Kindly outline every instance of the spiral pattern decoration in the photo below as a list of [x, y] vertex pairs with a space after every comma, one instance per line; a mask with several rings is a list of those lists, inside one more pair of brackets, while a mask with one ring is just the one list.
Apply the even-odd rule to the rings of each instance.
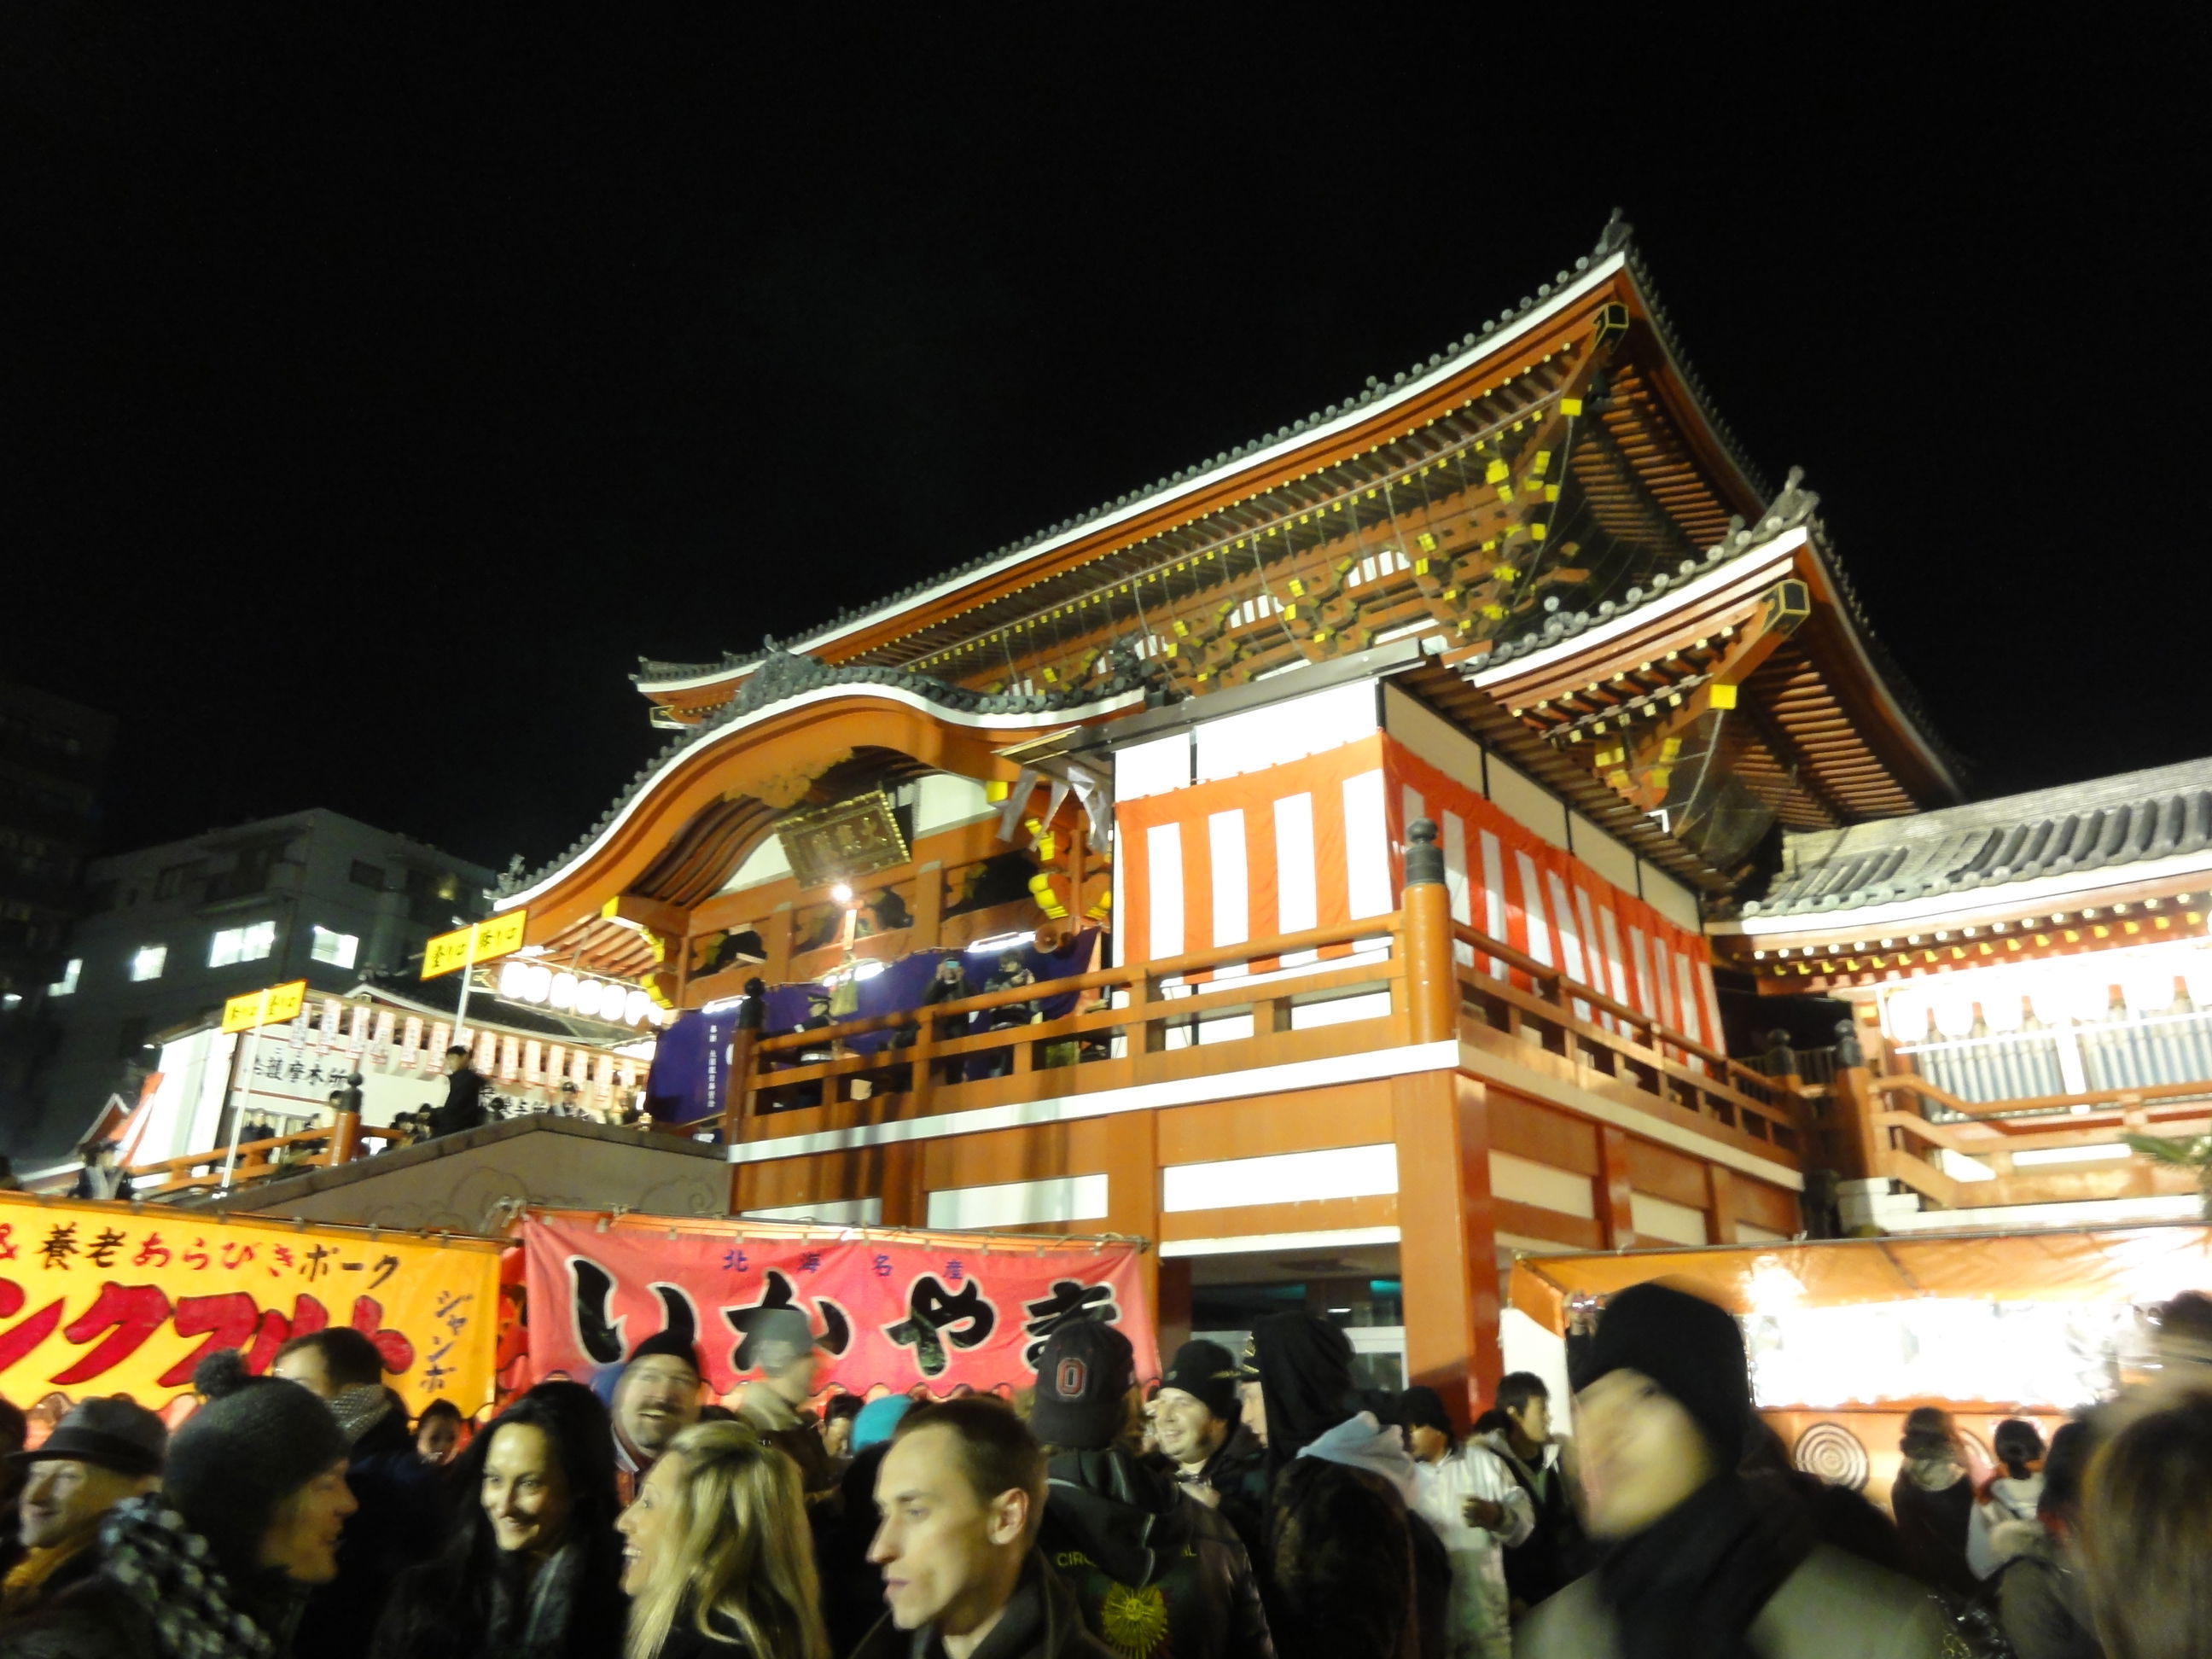
[[1869, 1458], [1863, 1442], [1838, 1423], [1823, 1422], [1809, 1426], [1797, 1439], [1791, 1458], [1796, 1468], [1829, 1484], [1856, 1492], [1863, 1491], [1869, 1474]]

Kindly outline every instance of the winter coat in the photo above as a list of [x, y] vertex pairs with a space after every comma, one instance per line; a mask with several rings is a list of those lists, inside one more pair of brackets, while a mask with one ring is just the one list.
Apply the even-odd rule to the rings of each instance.
[[1214, 1493], [1213, 1508], [1231, 1524], [1258, 1571], [1264, 1560], [1268, 1486], [1266, 1449], [1240, 1422], [1201, 1469], [1197, 1479]]
[[574, 1536], [531, 1575], [520, 1558], [501, 1553], [487, 1570], [440, 1559], [408, 1570], [396, 1583], [370, 1649], [372, 1659], [599, 1659], [620, 1653], [627, 1621], [627, 1601], [614, 1584], [590, 1583], [593, 1559]]
[[1121, 1451], [1065, 1453], [1054, 1458], [1038, 1547], [1075, 1594], [1086, 1628], [1128, 1659], [1275, 1659], [1255, 1580], [1244, 1547], [1224, 1517], [1182, 1492], [1171, 1478]]
[[[1121, 1656], [1091, 1635], [1085, 1626], [1072, 1589], [1049, 1568], [1041, 1554], [1033, 1550], [1024, 1567], [1021, 1579], [995, 1626], [973, 1652], [969, 1659], [1121, 1659]], [[944, 1659], [945, 1650], [933, 1626], [906, 1632], [898, 1629], [886, 1613], [853, 1653], [850, 1659]]]
[[1975, 1504], [1969, 1522], [1966, 1545], [1967, 1563], [1978, 1577], [1987, 1580], [2044, 1531], [2037, 1512], [2044, 1486], [2043, 1477], [2037, 1473], [2021, 1480], [2002, 1475], [1990, 1481], [1984, 1498]]
[[702, 1632], [686, 1607], [672, 1627], [653, 1659], [747, 1659], [752, 1651], [732, 1626], [719, 1614], [710, 1617], [716, 1633], [711, 1637]]
[[1534, 1525], [1526, 1538], [1504, 1548], [1503, 1563], [1510, 1599], [1528, 1608], [1538, 1605], [1587, 1571], [1589, 1549], [1570, 1492], [1570, 1478], [1558, 1446], [1545, 1447], [1534, 1465], [1518, 1457], [1503, 1431], [1481, 1437], [1479, 1443], [1498, 1456], [1530, 1500]]
[[[1504, 1549], [1525, 1541], [1534, 1529], [1534, 1513], [1530, 1499], [1500, 1460], [1481, 1444], [1462, 1443], [1434, 1462], [1416, 1464], [1417, 1510], [1444, 1546], [1450, 1559], [1451, 1577], [1446, 1635], [1449, 1652], [1488, 1659], [1510, 1659], [1511, 1636], [1509, 1596], [1504, 1566]], [[1499, 1503], [1506, 1512], [1498, 1531], [1468, 1524], [1463, 1516], [1469, 1498]]]
[[0, 1597], [0, 1619], [20, 1619], [53, 1603], [64, 1591], [99, 1573], [105, 1559], [94, 1529], [70, 1547], [32, 1550], [8, 1573], [3, 1597]]
[[785, 1453], [799, 1468], [803, 1492], [811, 1504], [837, 1490], [840, 1475], [822, 1438], [811, 1423], [763, 1382], [746, 1385], [738, 1407], [739, 1416], [755, 1429], [763, 1441]]
[[1971, 1596], [1978, 1581], [1967, 1564], [1966, 1542], [1974, 1497], [1973, 1483], [1962, 1468], [1948, 1486], [1930, 1488], [1915, 1479], [1910, 1462], [1897, 1474], [1892, 1488], [1892, 1509], [1902, 1544], [1916, 1573], [1922, 1580], [1964, 1599]]
[[1419, 1659], [1423, 1652], [1415, 1554], [1417, 1526], [1440, 1557], [1443, 1548], [1409, 1511], [1413, 1469], [1395, 1430], [1381, 1430], [1371, 1415], [1362, 1413], [1319, 1437], [1279, 1470], [1271, 1496], [1267, 1534], [1268, 1574], [1263, 1591], [1268, 1625], [1280, 1659]]
[[265, 1572], [250, 1585], [234, 1585], [213, 1566], [207, 1545], [157, 1493], [126, 1500], [109, 1513], [100, 1529], [101, 1570], [59, 1591], [43, 1609], [0, 1628], [0, 1659], [283, 1659], [293, 1651], [289, 1640], [307, 1591], [279, 1573]]
[[2000, 1622], [2019, 1659], [2102, 1659], [2102, 1650], [2094, 1633], [2084, 1583], [2072, 1551], [2047, 1531], [2039, 1528], [2039, 1533], [2003, 1566], [1996, 1581]]
[[433, 1555], [444, 1536], [446, 1501], [441, 1471], [422, 1462], [403, 1412], [390, 1409], [355, 1442], [348, 1460], [347, 1481], [359, 1508], [346, 1519], [337, 1553], [338, 1577], [313, 1592], [295, 1642], [300, 1652], [317, 1659], [365, 1659], [384, 1608], [400, 1575]]
[[[1946, 1652], [1946, 1625], [1937, 1603], [1923, 1588], [1824, 1544], [1818, 1546], [1782, 1583], [1747, 1630], [1749, 1646], [1764, 1659], [1937, 1659]], [[1615, 1614], [1599, 1593], [1596, 1576], [1585, 1576], [1547, 1601], [1522, 1623], [1516, 1649], [1516, 1659], [1620, 1659], [1622, 1650]]]
[[486, 1079], [471, 1066], [465, 1065], [449, 1075], [447, 1098], [431, 1115], [430, 1126], [433, 1135], [442, 1135], [465, 1131], [483, 1125], [488, 1116], [481, 1098]]

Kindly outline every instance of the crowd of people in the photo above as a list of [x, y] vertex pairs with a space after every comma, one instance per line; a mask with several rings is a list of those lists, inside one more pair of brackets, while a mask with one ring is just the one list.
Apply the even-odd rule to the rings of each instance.
[[[1735, 1320], [1687, 1290], [1653, 1282], [1618, 1293], [1572, 1360], [1574, 1435], [1560, 1437], [1545, 1383], [1516, 1373], [1466, 1431], [1438, 1392], [1362, 1390], [1344, 1332], [1301, 1311], [1260, 1319], [1243, 1354], [1201, 1340], [1183, 1344], [1148, 1395], [1127, 1336], [1108, 1323], [1065, 1323], [1042, 1345], [1034, 1387], [1013, 1395], [818, 1396], [812, 1334], [797, 1312], [747, 1332], [756, 1380], [726, 1405], [710, 1401], [698, 1352], [679, 1334], [653, 1337], [595, 1383], [541, 1382], [477, 1427], [443, 1401], [410, 1419], [367, 1337], [338, 1328], [294, 1338], [256, 1377], [236, 1350], [210, 1355], [193, 1378], [201, 1402], [178, 1428], [120, 1396], [78, 1403], [36, 1447], [16, 1449], [0, 1599], [0, 1659], [2197, 1659], [2212, 1640], [2212, 1299], [2186, 1296], [2166, 1306], [2155, 1379], [2043, 1437], [2025, 1419], [2002, 1425], [1985, 1472], [1942, 1411], [1916, 1410], [1906, 1423], [1891, 1510], [1794, 1469], [1756, 1416]], [[7, 1407], [0, 1428], [22, 1447], [23, 1417]]]

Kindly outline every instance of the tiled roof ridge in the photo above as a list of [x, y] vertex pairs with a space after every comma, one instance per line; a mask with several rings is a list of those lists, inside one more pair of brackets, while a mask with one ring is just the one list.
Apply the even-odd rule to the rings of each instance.
[[760, 665], [729, 702], [702, 710], [700, 720], [679, 732], [643, 765], [589, 829], [557, 855], [533, 870], [524, 870], [519, 854], [490, 891], [499, 898], [526, 889], [568, 865], [617, 818], [662, 767], [688, 746], [703, 741], [709, 733], [775, 704], [812, 690], [842, 685], [880, 685], [904, 691], [955, 712], [994, 714], [1037, 714], [1071, 710], [1139, 690], [1169, 700], [1178, 696], [1160, 665], [1139, 659], [1133, 651], [1117, 644], [1101, 655], [1094, 678], [1040, 693], [983, 693], [900, 668], [863, 664], [830, 665], [787, 649], [769, 635], [755, 660]]
[[[1744, 454], [1731, 428], [1711, 411], [1700, 379], [1680, 349], [1668, 314], [1652, 290], [1647, 267], [1632, 244], [1632, 228], [1621, 209], [1615, 207], [1593, 250], [1518, 301], [1447, 348], [1395, 374], [1388, 382], [1371, 375], [1358, 395], [1323, 409], [1054, 524], [947, 570], [937, 572], [878, 600], [844, 610], [793, 636], [806, 641], [866, 617], [893, 608], [918, 593], [1043, 544], [1322, 425], [1443, 366], [1453, 356], [1475, 349], [1483, 339], [1532, 311], [1594, 264], [1622, 252], [1650, 305], [1654, 326], [1707, 421], [1732, 460], [1761, 497], [1770, 493], [1762, 476]], [[680, 664], [641, 657], [633, 683], [647, 684], [735, 671], [762, 660], [763, 653], [726, 653], [717, 663]]]
[[1795, 834], [1785, 839], [1786, 862], [1765, 898], [1744, 904], [1744, 917], [1829, 913], [2197, 852], [2212, 844], [2212, 757], [2061, 785], [1838, 830]]

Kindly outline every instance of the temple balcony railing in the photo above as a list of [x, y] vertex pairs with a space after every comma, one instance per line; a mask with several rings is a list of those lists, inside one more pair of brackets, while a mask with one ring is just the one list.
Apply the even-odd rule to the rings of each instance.
[[1453, 940], [1474, 959], [1456, 963], [1462, 1013], [1462, 1041], [1477, 1048], [1527, 1064], [1531, 1048], [1565, 1063], [1548, 1069], [1579, 1086], [1795, 1164], [1803, 1148], [1805, 1103], [1793, 1081], [1766, 1075], [1463, 923], [1453, 925]]
[[[1159, 1083], [1223, 1077], [1457, 1036], [1461, 1060], [1480, 1073], [1481, 1054], [1798, 1168], [1808, 1103], [1794, 1084], [1767, 1079], [1723, 1053], [1463, 924], [1434, 933], [1410, 928], [1403, 912], [798, 1031], [738, 1033], [724, 1139], [759, 1140]], [[973, 1031], [996, 1012], [1073, 996], [1073, 1011], [1057, 1018]], [[888, 1034], [886, 1047], [864, 1054], [854, 1044]]]
[[[754, 1139], [1214, 1075], [1404, 1046], [1413, 1040], [1408, 1022], [1402, 920], [1396, 914], [1094, 972], [791, 1033], [738, 1033], [725, 1139]], [[1073, 1011], [1053, 1019], [1030, 1019], [1025, 1006], [1073, 999]], [[1016, 1023], [975, 1030], [1009, 1011]], [[884, 1044], [869, 1053], [856, 1048], [864, 1040]]]
[[2122, 1137], [2135, 1133], [2179, 1138], [2212, 1133], [2212, 1072], [2202, 1078], [2132, 1087], [2110, 1087], [1987, 1103], [1966, 1100], [1917, 1073], [1865, 1078], [1869, 1122], [1875, 1139], [1869, 1173], [1897, 1181], [1948, 1210], [2183, 1194], [2197, 1191], [2196, 1177], [2188, 1170], [2130, 1156]]
[[[1958, 1121], [1961, 1114], [1936, 1103], [1940, 1095], [1973, 1105], [2003, 1104], [2011, 1114], [2025, 1115], [2070, 1111], [2075, 1099], [2115, 1090], [2159, 1088], [2212, 1078], [2212, 1013], [2190, 1011], [2175, 1013], [2135, 1015], [2102, 1024], [2082, 1023], [2014, 1033], [1893, 1045], [1891, 1053], [1907, 1060], [1936, 1093], [1922, 1097], [1932, 1121]], [[2042, 1103], [2061, 1097], [2069, 1104], [2055, 1107]]]

